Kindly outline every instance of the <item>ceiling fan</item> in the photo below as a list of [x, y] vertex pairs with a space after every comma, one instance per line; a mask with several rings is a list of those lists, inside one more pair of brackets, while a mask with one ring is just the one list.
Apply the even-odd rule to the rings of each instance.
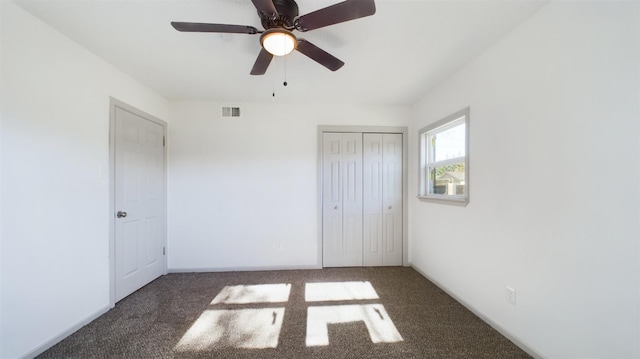
[[348, 0], [299, 16], [298, 4], [293, 0], [252, 0], [265, 31], [261, 31], [252, 26], [221, 24], [182, 22], [170, 22], [176, 30], [184, 32], [209, 32], [220, 33], [261, 34], [260, 41], [262, 48], [251, 70], [251, 75], [264, 75], [273, 57], [286, 55], [295, 49], [332, 71], [336, 71], [344, 65], [342, 61], [306, 40], [297, 38], [292, 31], [304, 32], [372, 15], [376, 12], [374, 0]]

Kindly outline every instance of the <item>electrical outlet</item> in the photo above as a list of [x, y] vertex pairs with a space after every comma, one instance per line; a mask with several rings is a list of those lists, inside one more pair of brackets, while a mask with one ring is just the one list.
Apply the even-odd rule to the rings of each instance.
[[508, 286], [506, 288], [506, 301], [514, 305], [516, 304], [516, 291], [515, 289]]

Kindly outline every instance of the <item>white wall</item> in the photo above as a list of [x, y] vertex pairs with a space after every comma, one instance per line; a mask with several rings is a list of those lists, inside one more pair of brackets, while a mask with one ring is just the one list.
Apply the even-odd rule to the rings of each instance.
[[167, 116], [167, 105], [164, 100], [22, 10], [12, 2], [1, 1], [2, 58], [1, 63], [2, 116], [1, 129], [1, 224], [0, 269], [1, 305], [0, 358], [11, 358], [33, 354], [53, 343], [61, 335], [109, 307], [108, 233], [109, 213], [108, 169], [109, 97], [113, 96], [160, 118]]
[[408, 107], [324, 105], [317, 104], [303, 105], [278, 104], [277, 100], [272, 103], [253, 103], [241, 104], [241, 118], [221, 119], [220, 107], [227, 104], [200, 102], [184, 102], [172, 104], [169, 142], [168, 209], [169, 271], [283, 268], [301, 268], [318, 266], [317, 137], [317, 125], [362, 125], [407, 126], [409, 120]]
[[[415, 105], [412, 132], [466, 106], [471, 106], [471, 203], [465, 208], [410, 201], [411, 260], [412, 264], [484, 316], [543, 356], [558, 358], [579, 357], [639, 357], [640, 249], [640, 180], [639, 37], [638, 2], [595, 3], [561, 2], [549, 5]], [[240, 119], [219, 119], [220, 103], [179, 102], [172, 105], [9, 2], [1, 1], [0, 199], [0, 358], [11, 358], [35, 353], [108, 306], [108, 181], [103, 172], [108, 166], [109, 95], [169, 121], [169, 270], [306, 267], [317, 267], [317, 125], [406, 125], [409, 114], [403, 107], [254, 104], [240, 104], [244, 113]], [[416, 194], [417, 135], [411, 137], [410, 193]], [[503, 294], [507, 284], [518, 291], [516, 307], [507, 303]]]
[[[415, 107], [411, 133], [469, 105], [471, 110], [470, 203], [466, 208], [410, 200], [410, 251], [412, 264], [461, 300], [540, 355], [552, 358], [639, 358], [640, 251], [639, 206], [640, 37], [639, 2], [552, 2], [498, 43], [423, 98]], [[417, 193], [417, 134], [411, 143], [410, 192]], [[505, 298], [506, 285], [517, 289], [517, 305], [510, 305]]]

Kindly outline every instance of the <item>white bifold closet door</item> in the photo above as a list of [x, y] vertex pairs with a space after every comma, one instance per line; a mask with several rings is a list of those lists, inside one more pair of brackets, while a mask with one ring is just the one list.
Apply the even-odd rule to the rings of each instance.
[[349, 267], [362, 265], [362, 133], [324, 133], [323, 138], [323, 200], [322, 241], [323, 263], [324, 267]]
[[402, 266], [402, 134], [383, 134], [365, 133], [363, 137], [363, 262], [364, 266]]
[[362, 133], [323, 133], [323, 144], [322, 162], [323, 170], [322, 216], [323, 266], [328, 267], [402, 265], [402, 134]]

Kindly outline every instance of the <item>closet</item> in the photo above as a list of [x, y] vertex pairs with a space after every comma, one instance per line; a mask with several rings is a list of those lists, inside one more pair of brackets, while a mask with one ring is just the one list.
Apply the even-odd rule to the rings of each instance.
[[322, 132], [322, 254], [324, 267], [370, 266], [399, 266], [403, 264], [403, 202], [402, 133]]

